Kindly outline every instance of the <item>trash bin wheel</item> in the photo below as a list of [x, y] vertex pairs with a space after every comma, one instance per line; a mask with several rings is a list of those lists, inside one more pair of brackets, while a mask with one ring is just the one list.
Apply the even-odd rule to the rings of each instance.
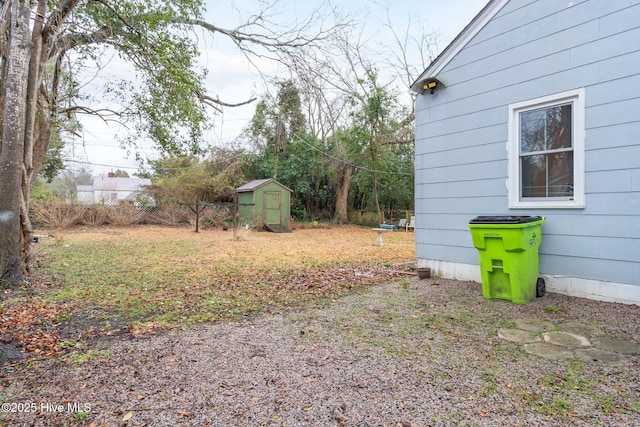
[[546, 286], [545, 281], [542, 277], [537, 278], [536, 289], [536, 295], [537, 297], [541, 297], [545, 295], [546, 290]]

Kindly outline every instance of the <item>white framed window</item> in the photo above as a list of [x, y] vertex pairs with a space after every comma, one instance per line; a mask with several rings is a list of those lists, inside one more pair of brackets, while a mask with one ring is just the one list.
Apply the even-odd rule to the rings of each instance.
[[585, 101], [584, 89], [577, 89], [509, 105], [509, 135], [507, 143], [508, 159], [508, 178], [509, 208], [584, 208], [585, 202], [584, 166], [585, 152]]

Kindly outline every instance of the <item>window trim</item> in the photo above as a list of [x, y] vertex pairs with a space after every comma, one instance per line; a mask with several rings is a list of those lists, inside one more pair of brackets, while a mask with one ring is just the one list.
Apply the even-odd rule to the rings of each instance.
[[[531, 208], [552, 208], [581, 209], [585, 207], [585, 89], [581, 88], [525, 101], [514, 103], [508, 106], [509, 111], [507, 149], [508, 155], [508, 173], [507, 184], [510, 209]], [[520, 136], [520, 112], [572, 103], [572, 117], [574, 189], [573, 200], [551, 199], [522, 200], [521, 195]]]

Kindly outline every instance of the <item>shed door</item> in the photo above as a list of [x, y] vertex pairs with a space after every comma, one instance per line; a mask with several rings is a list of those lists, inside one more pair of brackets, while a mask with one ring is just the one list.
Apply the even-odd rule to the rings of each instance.
[[265, 191], [263, 195], [264, 211], [264, 215], [263, 215], [265, 224], [281, 224], [281, 192]]

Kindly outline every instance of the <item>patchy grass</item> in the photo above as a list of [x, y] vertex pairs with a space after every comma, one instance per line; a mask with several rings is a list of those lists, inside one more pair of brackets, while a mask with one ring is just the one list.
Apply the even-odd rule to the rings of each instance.
[[[614, 421], [638, 414], [639, 405], [636, 382], [625, 371], [636, 372], [635, 366], [626, 368], [601, 366], [582, 360], [553, 361], [526, 353], [521, 345], [498, 338], [497, 330], [504, 327], [515, 328], [514, 313], [523, 318], [543, 318], [547, 311], [544, 300], [524, 306], [497, 301], [485, 305], [480, 284], [440, 279], [440, 287], [431, 286], [428, 280], [404, 282], [400, 280], [360, 291], [333, 304], [330, 313], [319, 318], [317, 310], [304, 311], [295, 323], [304, 338], [305, 348], [311, 348], [319, 342], [338, 343], [357, 349], [360, 355], [383, 354], [391, 359], [402, 360], [401, 366], [410, 367], [429, 394], [436, 390], [451, 397], [451, 412], [438, 414], [428, 421], [453, 425], [468, 425], [469, 413], [464, 417], [456, 409], [473, 407], [478, 417], [489, 417], [476, 425], [519, 425], [515, 419], [505, 421], [504, 416], [521, 416], [521, 423], [564, 425], [624, 425]], [[572, 317], [583, 311], [579, 309], [569, 313]]]
[[[303, 229], [285, 234], [261, 232], [246, 232], [241, 239], [234, 239], [233, 232], [220, 230], [195, 233], [192, 229], [151, 226], [87, 228], [65, 231], [39, 243], [40, 276], [47, 285], [28, 290], [29, 297], [24, 299], [25, 292], [4, 296], [0, 308], [16, 310], [20, 307], [46, 309], [49, 323], [65, 326], [75, 325], [75, 331], [91, 337], [115, 332], [111, 324], [127, 327], [133, 332], [145, 332], [154, 328], [231, 319], [241, 315], [278, 311], [343, 295], [359, 288], [398, 277], [398, 264], [415, 261], [413, 233], [397, 232], [384, 234], [384, 247], [375, 247], [376, 235], [370, 229], [353, 226]], [[57, 339], [51, 342], [57, 349], [64, 348]]]

